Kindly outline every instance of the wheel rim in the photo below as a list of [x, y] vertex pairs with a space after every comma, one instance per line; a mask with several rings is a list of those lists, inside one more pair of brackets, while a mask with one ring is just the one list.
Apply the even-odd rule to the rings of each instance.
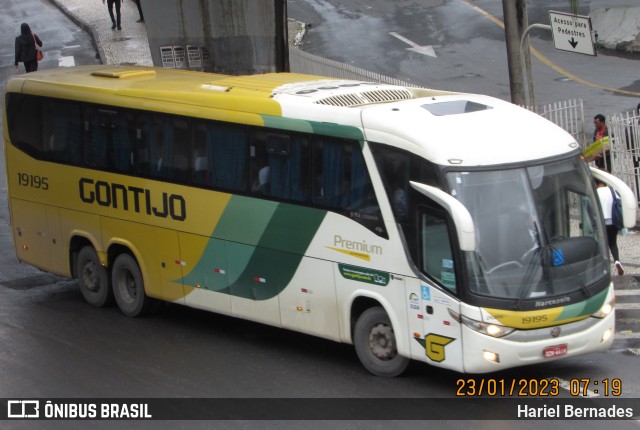
[[392, 327], [386, 324], [380, 323], [372, 328], [369, 335], [369, 348], [372, 354], [378, 359], [387, 361], [392, 359], [398, 354], [395, 345], [395, 339]]
[[83, 267], [82, 274], [82, 278], [84, 286], [90, 291], [95, 292], [99, 292], [99, 281], [98, 268], [95, 262], [87, 262]]
[[126, 302], [130, 304], [134, 302], [137, 295], [137, 286], [135, 278], [132, 272], [127, 270], [122, 274], [121, 279], [119, 284], [119, 288], [121, 293], [121, 298]]

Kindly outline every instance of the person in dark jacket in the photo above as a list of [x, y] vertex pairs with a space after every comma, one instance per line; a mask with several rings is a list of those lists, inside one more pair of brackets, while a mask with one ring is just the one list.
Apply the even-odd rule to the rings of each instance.
[[[111, 29], [121, 30], [121, 8], [122, 0], [106, 0], [107, 6], [112, 23]], [[115, 5], [115, 17], [113, 10]], [[105, 0], [102, 0], [104, 5], [105, 4]]]
[[37, 35], [33, 33], [27, 23], [23, 23], [21, 26], [21, 34], [15, 40], [15, 67], [17, 68], [19, 62], [23, 62], [27, 73], [37, 71], [38, 67], [36, 44], [40, 47], [44, 45]]
[[134, 0], [136, 4], [138, 9], [139, 15], [140, 18], [136, 21], [139, 22], [144, 22], [143, 12], [141, 7], [140, 0]]

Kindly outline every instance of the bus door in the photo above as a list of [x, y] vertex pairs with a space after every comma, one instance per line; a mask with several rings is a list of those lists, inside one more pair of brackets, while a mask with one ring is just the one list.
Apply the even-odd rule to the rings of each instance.
[[412, 358], [441, 367], [456, 369], [462, 368], [462, 350], [461, 327], [450, 311], [459, 313], [460, 306], [458, 301], [442, 291], [439, 287], [432, 284], [416, 278], [407, 278], [409, 330], [412, 337], [411, 346], [411, 352]]
[[[462, 351], [461, 326], [457, 319], [460, 313], [460, 303], [456, 296], [458, 292], [456, 270], [452, 242], [455, 236], [452, 231], [453, 225], [448, 222], [447, 212], [430, 205], [419, 205], [417, 209], [419, 243], [418, 264], [421, 272], [429, 278], [425, 279], [408, 278], [407, 283], [409, 298], [409, 315], [410, 329], [414, 339], [412, 354], [423, 354], [422, 360], [441, 367], [456, 369], [462, 368]], [[419, 359], [419, 355], [413, 357]]]

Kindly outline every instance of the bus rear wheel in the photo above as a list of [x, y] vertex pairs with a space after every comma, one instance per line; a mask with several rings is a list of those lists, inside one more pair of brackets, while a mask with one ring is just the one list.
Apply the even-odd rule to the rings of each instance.
[[85, 246], [79, 252], [76, 260], [77, 278], [81, 292], [86, 302], [95, 307], [103, 307], [112, 304], [114, 299], [108, 277], [108, 272], [101, 264], [95, 249], [91, 246]]
[[112, 268], [112, 283], [113, 293], [117, 304], [121, 312], [127, 316], [134, 317], [144, 314], [152, 300], [146, 296], [144, 289], [144, 284], [141, 271], [135, 259], [129, 254], [125, 254], [120, 255], [116, 258]]
[[354, 345], [358, 356], [361, 362], [368, 371], [377, 376], [390, 377], [394, 377], [402, 374], [408, 365], [409, 359], [398, 354], [395, 334], [388, 315], [382, 307], [372, 307], [363, 312], [361, 316], [357, 320], [354, 331]]

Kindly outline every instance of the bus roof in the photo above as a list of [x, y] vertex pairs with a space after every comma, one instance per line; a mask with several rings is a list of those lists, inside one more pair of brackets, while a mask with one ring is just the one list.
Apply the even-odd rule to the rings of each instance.
[[[264, 102], [272, 101], [273, 97], [279, 94], [294, 96], [301, 101], [334, 106], [352, 107], [373, 102], [378, 103], [398, 100], [393, 96], [382, 96], [378, 99], [370, 100], [362, 100], [354, 104], [340, 104], [324, 101], [335, 95], [347, 92], [355, 85], [366, 85], [375, 90], [390, 93], [404, 88], [362, 81], [342, 80], [318, 76], [292, 73], [272, 73], [255, 75], [233, 76], [184, 70], [130, 66], [111, 66], [98, 65], [50, 69], [14, 77], [7, 86], [7, 91], [20, 92], [45, 95], [50, 92], [61, 98], [75, 98], [79, 96], [81, 100], [100, 102], [93, 100], [115, 95], [123, 98], [130, 97], [197, 105], [205, 107], [216, 107], [216, 100], [222, 100], [227, 104], [231, 98], [247, 98], [253, 100], [254, 105], [236, 106], [234, 108], [258, 113]], [[307, 82], [313, 82], [313, 87], [323, 89], [313, 96], [310, 90], [295, 91], [300, 88], [307, 88]], [[409, 98], [426, 95], [425, 90], [411, 89], [412, 94]], [[427, 94], [440, 94], [443, 92], [433, 91]], [[223, 107], [233, 109], [228, 104]]]
[[275, 73], [241, 76], [233, 76], [184, 70], [127, 66], [97, 65], [44, 70], [15, 77], [6, 86], [6, 92], [19, 92], [128, 107], [138, 107], [143, 100], [147, 109], [201, 117], [219, 118], [251, 124], [264, 124], [258, 117], [273, 116], [355, 127], [363, 130], [367, 139], [397, 146], [419, 154], [439, 164], [483, 165], [512, 163], [521, 160], [541, 159], [577, 150], [576, 141], [566, 132], [538, 115], [492, 97], [389, 85], [358, 80], [347, 80], [292, 73]]

